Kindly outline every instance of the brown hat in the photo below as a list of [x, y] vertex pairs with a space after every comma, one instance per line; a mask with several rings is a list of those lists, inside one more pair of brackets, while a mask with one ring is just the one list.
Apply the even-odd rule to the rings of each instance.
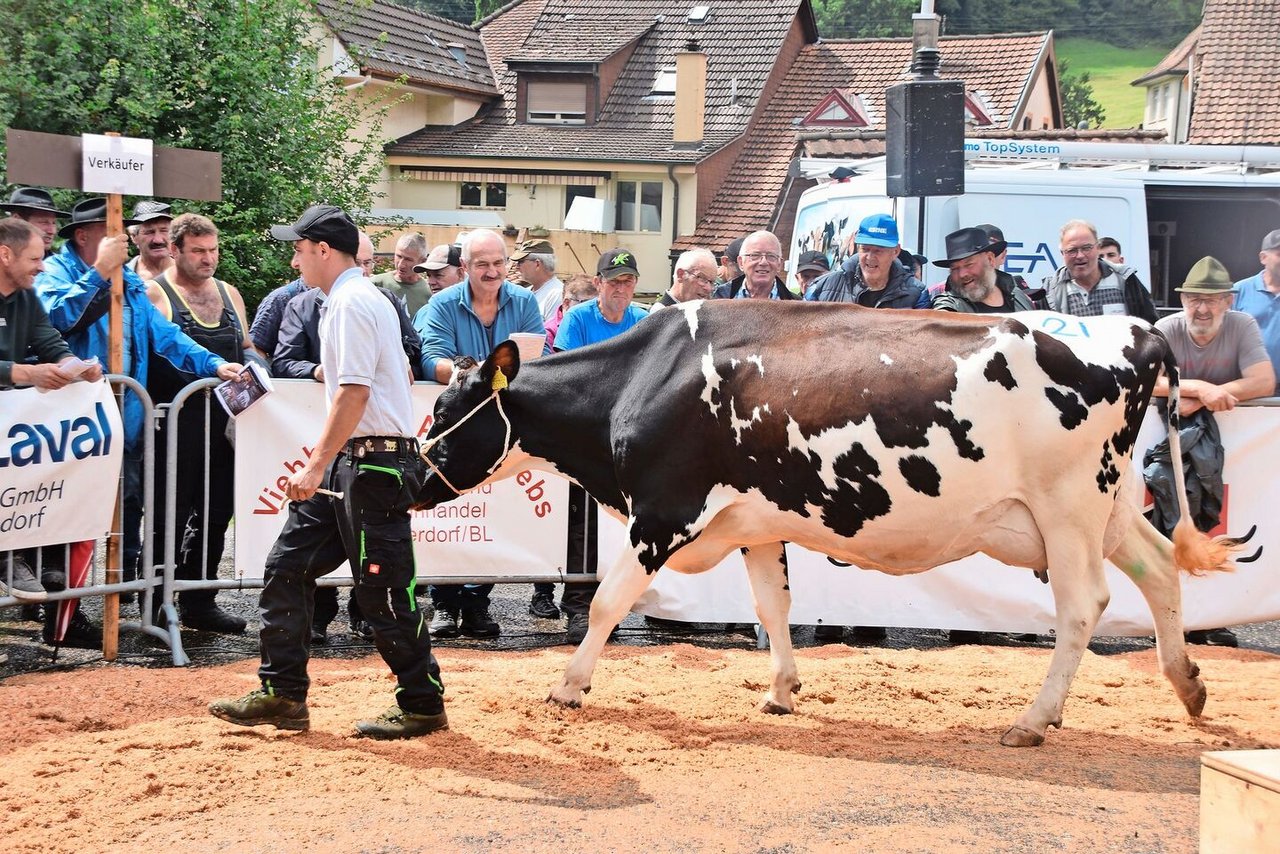
[[554, 249], [548, 240], [544, 239], [522, 241], [510, 255], [511, 260], [519, 261], [532, 254], [554, 254]]
[[1193, 265], [1182, 286], [1175, 289], [1179, 293], [1211, 294], [1223, 294], [1235, 291], [1230, 275], [1222, 263], [1210, 256], [1206, 256]]

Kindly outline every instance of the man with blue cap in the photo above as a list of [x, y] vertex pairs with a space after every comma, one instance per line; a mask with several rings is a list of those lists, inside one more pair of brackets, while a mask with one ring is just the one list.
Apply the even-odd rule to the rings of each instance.
[[872, 214], [862, 220], [851, 242], [851, 252], [839, 269], [816, 279], [807, 288], [804, 299], [808, 301], [849, 302], [872, 308], [920, 308], [925, 286], [897, 259], [901, 249], [896, 221], [888, 214]]

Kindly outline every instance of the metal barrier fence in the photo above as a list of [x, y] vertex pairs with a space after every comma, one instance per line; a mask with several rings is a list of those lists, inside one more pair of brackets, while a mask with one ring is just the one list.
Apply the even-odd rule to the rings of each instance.
[[[138, 395], [143, 407], [144, 418], [141, 454], [143, 508], [141, 530], [141, 549], [137, 578], [113, 583], [105, 582], [105, 546], [100, 543], [95, 549], [88, 585], [47, 593], [46, 603], [96, 596], [104, 597], [104, 614], [118, 606], [110, 598], [132, 593], [137, 597], [139, 620], [119, 622], [119, 629], [157, 637], [169, 647], [174, 666], [184, 666], [191, 663], [183, 648], [176, 596], [184, 591], [262, 588], [263, 579], [221, 579], [208, 567], [209, 524], [203, 525], [198, 579], [177, 579], [178, 548], [188, 519], [177, 519], [179, 430], [167, 428], [176, 425], [185, 407], [203, 405], [201, 483], [201, 513], [207, 522], [211, 514], [209, 483], [212, 413], [219, 405], [210, 391], [220, 382], [216, 379], [200, 379], [182, 388], [170, 404], [155, 406], [145, 388], [126, 375], [109, 375], [118, 400], [126, 387]], [[548, 582], [565, 583], [590, 583], [598, 580], [596, 573], [575, 573], [512, 573], [478, 576], [418, 576], [419, 584], [467, 584]], [[156, 436], [163, 424], [166, 467], [163, 489], [163, 519], [157, 519], [156, 482]], [[116, 567], [125, 565], [123, 530], [115, 530], [109, 540], [117, 550]], [[0, 577], [12, 585], [12, 552], [0, 552]], [[115, 638], [106, 636], [109, 625], [104, 625], [104, 652], [109, 661], [114, 658]], [[318, 578], [318, 586], [351, 586], [350, 578]], [[163, 525], [163, 555], [154, 555], [156, 523]], [[9, 595], [0, 597], [0, 608], [28, 604]], [[123, 465], [116, 499], [122, 512], [124, 471]], [[43, 561], [39, 559], [33, 569], [39, 579]], [[70, 545], [45, 547], [38, 554], [55, 548], [71, 549]], [[234, 549], [234, 533], [226, 541]], [[589, 502], [583, 512], [595, 512]]]

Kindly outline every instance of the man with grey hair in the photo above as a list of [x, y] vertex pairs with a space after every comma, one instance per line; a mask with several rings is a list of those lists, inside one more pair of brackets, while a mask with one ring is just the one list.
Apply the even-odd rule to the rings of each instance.
[[541, 315], [545, 324], [555, 315], [563, 300], [563, 283], [556, 275], [556, 259], [552, 245], [545, 239], [523, 241], [511, 254], [510, 259], [515, 262], [517, 274], [527, 283], [537, 299]]
[[428, 283], [414, 268], [426, 259], [428, 252], [426, 239], [421, 233], [411, 232], [401, 236], [397, 241], [393, 257], [394, 269], [371, 278], [375, 286], [388, 290], [404, 302], [408, 314], [412, 319], [432, 295]]
[[[506, 244], [500, 234], [484, 229], [470, 233], [462, 244], [461, 255], [468, 278], [457, 286], [443, 290], [427, 303], [425, 309], [415, 316], [414, 325], [423, 340], [422, 366], [425, 379], [444, 384], [452, 379], [455, 360], [467, 357], [481, 363], [497, 345], [517, 332], [546, 334], [535, 294], [506, 280], [507, 257]], [[434, 638], [455, 638], [459, 633], [480, 639], [499, 636], [500, 626], [490, 615], [491, 584], [431, 585], [430, 592], [436, 612], [428, 630]]]
[[1113, 314], [1130, 315], [1155, 323], [1157, 319], [1156, 309], [1149, 293], [1132, 268], [1122, 264], [1114, 264], [1101, 257], [1097, 228], [1087, 220], [1075, 219], [1063, 224], [1060, 233], [1060, 247], [1064, 264], [1043, 282], [1049, 309], [1078, 316], [1095, 316]]
[[672, 286], [651, 307], [650, 314], [672, 305], [693, 300], [709, 298], [715, 284], [717, 266], [714, 254], [705, 248], [695, 248], [684, 252], [677, 259], [674, 272]]
[[739, 299], [743, 298], [783, 300], [792, 300], [800, 298], [790, 291], [780, 277], [782, 269], [782, 252], [780, 240], [770, 232], [761, 230], [751, 234], [742, 242], [737, 262], [741, 272], [736, 278], [716, 286], [711, 295], [713, 299]]

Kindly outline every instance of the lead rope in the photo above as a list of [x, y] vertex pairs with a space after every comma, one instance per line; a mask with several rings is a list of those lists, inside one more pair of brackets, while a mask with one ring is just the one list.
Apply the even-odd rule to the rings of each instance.
[[464, 424], [489, 402], [494, 400], [505, 427], [505, 432], [502, 452], [493, 465], [488, 468], [487, 473], [492, 475], [509, 455], [509, 445], [511, 433], [511, 424], [504, 411], [499, 392], [507, 386], [506, 377], [499, 368], [492, 381], [492, 394], [484, 399], [455, 424], [440, 434], [423, 443], [420, 450], [420, 457], [445, 484], [458, 496], [465, 493], [454, 486], [441, 470], [428, 456], [429, 451], [444, 438]]

